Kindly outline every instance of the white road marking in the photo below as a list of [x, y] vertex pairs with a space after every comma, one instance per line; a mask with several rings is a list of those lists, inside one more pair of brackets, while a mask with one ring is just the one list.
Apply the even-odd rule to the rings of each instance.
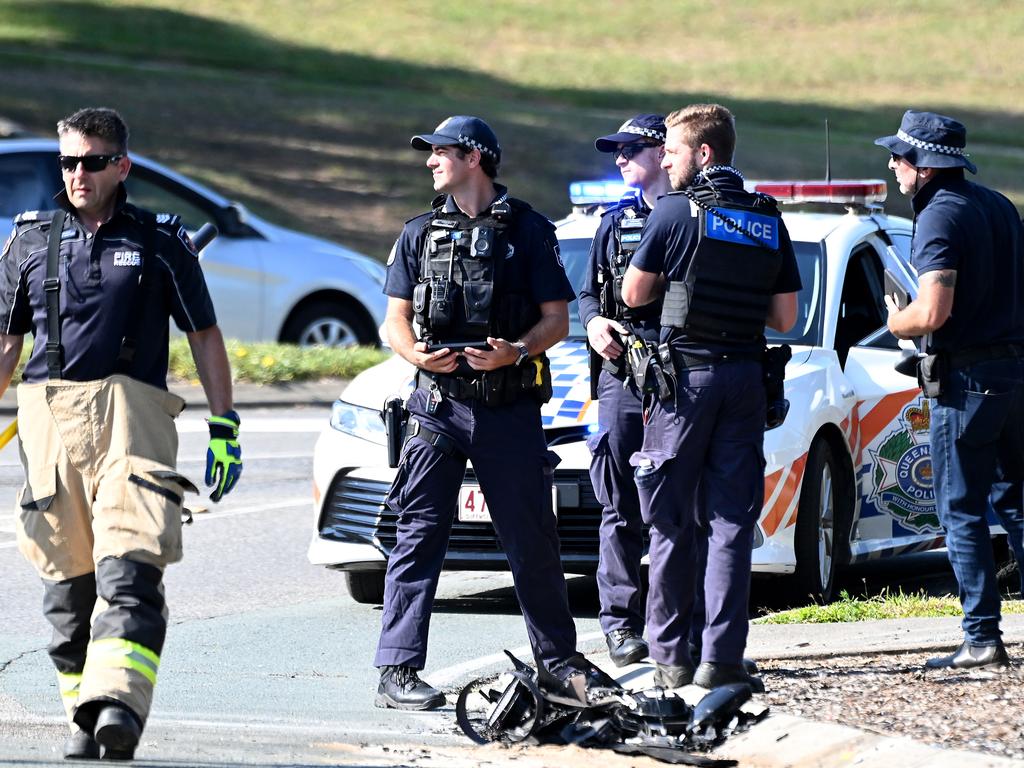
[[[242, 500], [237, 500], [234, 504], [243, 505], [241, 509], [231, 509], [227, 511], [221, 512], [213, 504], [202, 504], [210, 511], [196, 514], [199, 521], [217, 520], [255, 513], [310, 506], [313, 502], [311, 495], [310, 497], [292, 497], [256, 505], [248, 505]], [[189, 507], [189, 502], [196, 504], [195, 496], [187, 496], [185, 505]], [[205, 497], [201, 497], [203, 502], [209, 502]]]
[[[476, 658], [426, 674], [431, 685], [438, 687], [448, 686], [477, 672], [502, 662], [510, 664], [506, 654], [502, 652]], [[510, 650], [513, 655], [529, 663], [533, 663], [533, 652], [531, 646], [523, 646]], [[578, 644], [605, 637], [602, 631], [596, 631], [577, 636]]]
[[[243, 418], [240, 428], [241, 437], [254, 433], [318, 433], [329, 423], [327, 417], [281, 418], [283, 419], [261, 418], [247, 419]], [[204, 419], [194, 418], [192, 419], [179, 419], [176, 423], [178, 434], [208, 433], [208, 425]]]

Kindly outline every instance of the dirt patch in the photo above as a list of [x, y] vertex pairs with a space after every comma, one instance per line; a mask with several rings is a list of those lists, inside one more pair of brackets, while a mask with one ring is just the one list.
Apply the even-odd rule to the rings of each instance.
[[818, 721], [829, 721], [888, 736], [903, 736], [940, 747], [960, 749], [1024, 760], [1024, 644], [1011, 644], [1006, 647], [1014, 663], [1006, 671], [960, 671], [923, 670], [925, 660], [946, 652], [884, 654], [813, 659], [758, 661], [768, 693], [763, 697], [775, 713], [782, 712]]

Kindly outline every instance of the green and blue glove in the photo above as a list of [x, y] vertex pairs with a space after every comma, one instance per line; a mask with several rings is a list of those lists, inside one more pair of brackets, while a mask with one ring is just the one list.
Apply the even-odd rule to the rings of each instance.
[[207, 454], [205, 485], [215, 487], [209, 498], [214, 502], [219, 502], [223, 496], [231, 491], [236, 484], [242, 472], [241, 448], [238, 441], [240, 418], [233, 409], [220, 416], [213, 416], [208, 419], [210, 438]]

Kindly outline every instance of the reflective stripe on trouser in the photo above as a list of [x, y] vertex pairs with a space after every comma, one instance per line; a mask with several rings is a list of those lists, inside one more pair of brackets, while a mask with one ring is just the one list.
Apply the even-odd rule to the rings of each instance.
[[[166, 625], [160, 579], [164, 566], [181, 558], [181, 513], [184, 490], [194, 486], [174, 469], [178, 441], [173, 419], [185, 405], [179, 397], [121, 375], [90, 382], [52, 381], [18, 386], [21, 457], [27, 477], [17, 510], [18, 547], [57, 597], [46, 612], [57, 633], [68, 635], [70, 618], [92, 611], [93, 640], [123, 639], [149, 649], [162, 645]], [[143, 706], [135, 713], [145, 721], [153, 684], [134, 669], [107, 688], [102, 674], [95, 682], [86, 671], [79, 706], [92, 699], [110, 699]], [[65, 649], [50, 653], [59, 672], [80, 672], [77, 647], [82, 638], [75, 627], [76, 659], [63, 659]], [[61, 591], [61, 586], [97, 571], [98, 583], [94, 589]], [[144, 691], [121, 690], [130, 680], [144, 681]], [[104, 562], [109, 564], [104, 585]]]
[[82, 673], [67, 673], [57, 672], [58, 685], [67, 718], [69, 723], [73, 723], [73, 715], [78, 702], [82, 678]]
[[[104, 699], [113, 699], [127, 706], [144, 721], [150, 709], [160, 658], [156, 652], [138, 643], [118, 638], [103, 638], [91, 642], [88, 648], [86, 666], [83, 675], [81, 691], [81, 703], [97, 698], [97, 692]], [[76, 718], [80, 725], [87, 726], [80, 718]]]

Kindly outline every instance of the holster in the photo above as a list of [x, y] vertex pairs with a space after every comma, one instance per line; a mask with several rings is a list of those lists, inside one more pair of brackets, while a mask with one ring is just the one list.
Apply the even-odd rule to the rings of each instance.
[[399, 464], [402, 447], [405, 437], [406, 426], [409, 418], [409, 412], [406, 408], [403, 400], [397, 396], [386, 401], [381, 412], [381, 417], [385, 426], [387, 441], [388, 466], [395, 469]]
[[762, 363], [763, 369], [763, 381], [766, 398], [766, 429], [772, 429], [779, 426], [784, 422], [789, 409], [789, 402], [785, 399], [784, 384], [786, 366], [792, 356], [792, 351], [790, 345], [785, 344], [775, 347], [765, 347]]
[[917, 374], [918, 382], [924, 395], [931, 398], [940, 397], [944, 390], [944, 381], [946, 377], [948, 365], [947, 357], [942, 352], [923, 356], [918, 360]]

